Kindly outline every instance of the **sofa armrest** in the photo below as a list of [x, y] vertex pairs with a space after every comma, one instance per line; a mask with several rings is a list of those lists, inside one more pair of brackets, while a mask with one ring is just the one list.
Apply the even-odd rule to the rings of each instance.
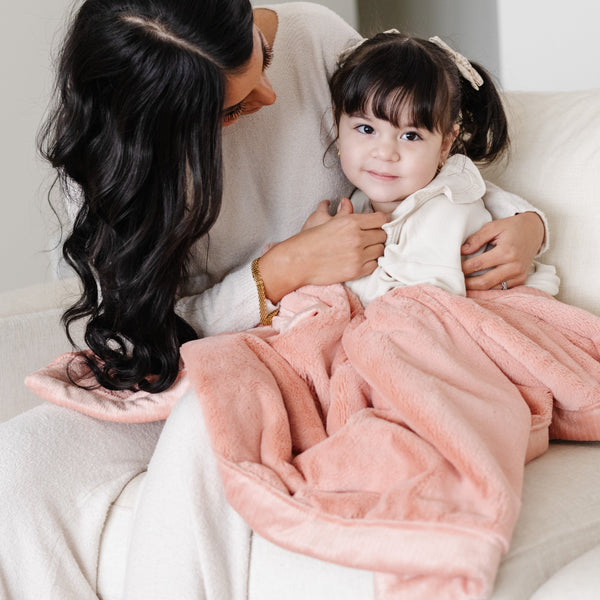
[[[77, 281], [69, 279], [12, 291], [0, 293], [0, 421], [6, 420], [42, 402], [24, 386], [25, 376], [47, 364], [58, 355], [72, 349], [60, 321], [64, 309], [73, 302], [78, 293]], [[76, 339], [81, 339], [81, 329], [74, 329]]]

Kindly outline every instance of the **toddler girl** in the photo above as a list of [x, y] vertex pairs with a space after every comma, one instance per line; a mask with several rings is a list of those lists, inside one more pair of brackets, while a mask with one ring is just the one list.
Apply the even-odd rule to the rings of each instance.
[[[330, 82], [339, 156], [344, 174], [359, 189], [351, 196], [355, 212], [378, 211], [390, 214], [390, 222], [384, 226], [387, 236], [385, 252], [373, 274], [348, 283], [365, 305], [389, 289], [400, 286], [429, 283], [458, 294], [466, 295], [464, 276], [461, 267], [461, 244], [492, 218], [482, 202], [487, 186], [474, 162], [489, 163], [501, 157], [507, 149], [509, 141], [506, 117], [499, 94], [488, 73], [453, 50], [437, 37], [426, 40], [412, 37], [393, 30], [378, 34], [346, 52]], [[526, 283], [554, 295], [558, 290], [558, 280], [553, 267], [536, 264]], [[496, 187], [494, 193], [504, 193]]]

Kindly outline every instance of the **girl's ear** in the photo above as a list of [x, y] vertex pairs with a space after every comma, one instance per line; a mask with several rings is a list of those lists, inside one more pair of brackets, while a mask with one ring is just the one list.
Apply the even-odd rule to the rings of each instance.
[[443, 140], [442, 143], [440, 155], [440, 164], [444, 164], [448, 157], [449, 153], [456, 138], [459, 132], [459, 125], [455, 124], [452, 128], [451, 132], [446, 135]]

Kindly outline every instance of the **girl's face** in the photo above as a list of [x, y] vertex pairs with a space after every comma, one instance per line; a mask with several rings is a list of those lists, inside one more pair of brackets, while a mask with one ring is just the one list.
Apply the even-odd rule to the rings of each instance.
[[438, 168], [446, 160], [457, 131], [445, 136], [440, 133], [413, 126], [406, 116], [407, 111], [403, 111], [397, 127], [388, 121], [377, 118], [370, 111], [364, 115], [352, 115], [342, 114], [339, 122], [337, 143], [340, 154], [341, 166], [348, 179], [368, 196], [375, 210], [387, 213], [391, 213], [401, 201], [413, 193], [429, 184], [435, 176]]
[[255, 25], [254, 30], [254, 41], [253, 52], [244, 71], [238, 74], [227, 77], [223, 112], [223, 125], [227, 126], [233, 123], [241, 116], [254, 113], [264, 106], [274, 104], [276, 97], [275, 93], [265, 72], [271, 61], [272, 50], [268, 45], [262, 33]]

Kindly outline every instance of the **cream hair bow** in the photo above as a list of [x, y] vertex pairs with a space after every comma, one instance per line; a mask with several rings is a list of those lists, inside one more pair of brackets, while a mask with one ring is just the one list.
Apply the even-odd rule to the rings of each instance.
[[[344, 50], [344, 55], [348, 56], [351, 53], [363, 44], [369, 38], [362, 38], [356, 43], [349, 47]], [[385, 34], [400, 34], [399, 30], [395, 29], [390, 29], [383, 32]]]
[[437, 36], [429, 37], [429, 41], [446, 51], [453, 59], [460, 73], [466, 80], [470, 82], [472, 86], [475, 90], [479, 90], [479, 87], [483, 85], [484, 82], [480, 74], [473, 67], [467, 58], [454, 50], [447, 44]]

